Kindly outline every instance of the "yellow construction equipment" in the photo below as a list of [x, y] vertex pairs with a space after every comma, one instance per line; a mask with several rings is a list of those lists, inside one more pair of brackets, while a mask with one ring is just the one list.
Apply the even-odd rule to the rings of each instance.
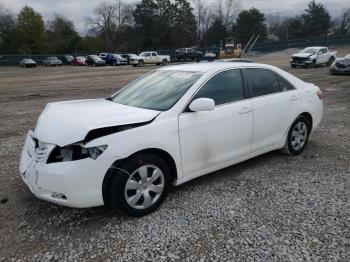
[[241, 43], [235, 44], [234, 38], [230, 37], [231, 38], [225, 38], [222, 42], [222, 44], [220, 50], [219, 59], [236, 58], [240, 58], [241, 56], [242, 51], [241, 50]]

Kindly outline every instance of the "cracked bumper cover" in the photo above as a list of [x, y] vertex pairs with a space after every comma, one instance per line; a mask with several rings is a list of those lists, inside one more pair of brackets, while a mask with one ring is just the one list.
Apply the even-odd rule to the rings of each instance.
[[[19, 169], [21, 177], [32, 193], [37, 197], [44, 200], [66, 206], [80, 208], [84, 208], [103, 205], [102, 186], [104, 176], [113, 162], [113, 159], [105, 159], [101, 157], [95, 160], [88, 158], [76, 161], [62, 162], [46, 164], [47, 158], [55, 146], [52, 144], [45, 144], [47, 150], [45, 155], [41, 159], [37, 157], [36, 149], [33, 145], [34, 138], [32, 131], [29, 131], [21, 154], [20, 166]], [[65, 198], [57, 197], [57, 195], [63, 195]]]

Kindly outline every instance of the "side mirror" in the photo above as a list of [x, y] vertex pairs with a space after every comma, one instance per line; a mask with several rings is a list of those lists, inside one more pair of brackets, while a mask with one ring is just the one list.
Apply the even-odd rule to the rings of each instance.
[[190, 110], [194, 112], [211, 111], [213, 111], [215, 108], [215, 103], [213, 99], [205, 98], [199, 98], [193, 101], [192, 101], [189, 107]]

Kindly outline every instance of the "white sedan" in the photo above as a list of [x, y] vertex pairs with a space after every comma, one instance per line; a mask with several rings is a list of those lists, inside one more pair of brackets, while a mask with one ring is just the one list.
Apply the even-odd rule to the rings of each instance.
[[195, 178], [273, 150], [281, 150], [291, 155], [298, 155], [305, 149], [311, 132], [319, 125], [323, 112], [322, 94], [319, 88], [311, 83], [307, 83], [278, 68], [268, 65], [249, 63], [201, 63], [165, 67], [152, 72], [134, 81], [106, 99], [97, 99], [49, 103], [39, 117], [35, 130], [28, 133], [22, 153], [20, 164], [20, 174], [26, 184], [37, 198], [67, 206], [83, 208], [104, 205], [120, 210], [132, 216], [141, 216], [153, 211], [164, 201], [171, 185], [178, 185]]

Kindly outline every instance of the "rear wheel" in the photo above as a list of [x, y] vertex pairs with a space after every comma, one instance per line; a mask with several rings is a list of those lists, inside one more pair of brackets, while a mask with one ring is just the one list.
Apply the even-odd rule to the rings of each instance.
[[153, 154], [140, 154], [140, 155], [133, 157], [119, 167], [111, 167], [109, 172], [112, 172], [112, 178], [109, 191], [110, 197], [110, 202], [113, 209], [117, 209], [129, 215], [138, 217], [143, 216], [156, 210], [164, 201], [168, 193], [170, 185], [170, 170], [166, 162], [160, 156]]
[[334, 57], [330, 57], [329, 61], [327, 62], [327, 66], [333, 65], [332, 64], [334, 61], [335, 60]]
[[165, 59], [162, 60], [162, 64], [163, 66], [167, 65], [167, 60]]
[[281, 150], [285, 153], [291, 155], [297, 155], [301, 154], [304, 150], [307, 144], [310, 132], [311, 132], [311, 124], [309, 120], [309, 119], [302, 115], [295, 120], [291, 126], [287, 136], [284, 148]]

